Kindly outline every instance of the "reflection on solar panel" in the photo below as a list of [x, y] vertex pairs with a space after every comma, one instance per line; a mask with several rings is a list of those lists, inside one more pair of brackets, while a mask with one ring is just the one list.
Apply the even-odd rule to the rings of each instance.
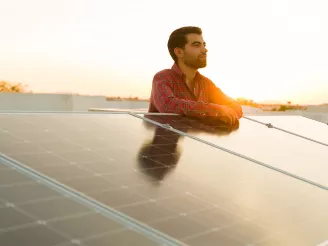
[[[109, 245], [114, 242], [118, 245], [155, 245], [160, 242], [170, 245], [252, 245], [256, 246], [287, 245], [318, 245], [327, 240], [328, 230], [328, 196], [326, 190], [273, 170], [215, 147], [223, 144], [228, 149], [284, 169], [325, 185], [324, 172], [328, 165], [322, 162], [324, 146], [275, 130], [263, 127], [258, 123], [242, 119], [240, 125], [229, 129], [212, 121], [201, 122], [176, 116], [150, 116], [144, 117], [126, 114], [0, 114], [0, 152], [15, 166], [37, 172], [54, 185], [64, 187], [68, 194], [77, 194], [85, 202], [90, 201], [97, 208], [102, 208], [97, 214], [104, 222], [86, 216], [95, 212], [90, 208], [74, 202], [70, 198], [56, 199], [57, 193], [44, 191], [45, 187], [33, 181], [10, 175], [2, 175], [0, 181], [0, 207], [5, 208], [7, 203], [22, 204], [22, 210], [51, 225], [53, 229], [68, 235], [67, 240], [53, 242], [49, 239], [50, 245]], [[319, 153], [322, 157], [306, 162], [308, 156], [304, 149], [299, 149], [300, 157], [289, 155], [296, 149], [311, 146], [312, 154]], [[2, 194], [1, 189], [9, 186], [12, 182], [17, 184], [12, 192]], [[110, 229], [96, 227], [107, 223], [121, 226]], [[134, 225], [135, 233], [123, 227], [128, 221]], [[4, 228], [9, 228], [28, 223], [23, 220]], [[0, 167], [0, 173], [13, 172], [5, 166]], [[80, 219], [73, 220], [76, 214], [83, 214]], [[121, 219], [122, 223], [114, 222], [114, 217]], [[11, 235], [20, 235], [18, 230], [14, 230]], [[4, 232], [0, 230], [0, 238], [9, 232]], [[115, 229], [115, 233], [101, 234]], [[134, 243], [120, 243], [124, 239]], [[10, 219], [1, 223], [12, 223]], [[7, 245], [17, 245], [8, 241]], [[61, 215], [68, 219], [60, 220]], [[193, 139], [196, 135], [200, 140]], [[34, 245], [39, 245], [37, 240]]]
[[[258, 163], [289, 174], [316, 184], [328, 190], [328, 178], [326, 173], [328, 173], [327, 156], [328, 146], [323, 145], [276, 130], [246, 119], [241, 119], [239, 129], [226, 137], [219, 137], [211, 132], [205, 131], [194, 131], [193, 121], [183, 118], [175, 118], [172, 116], [160, 116], [150, 115], [146, 117], [159, 123], [169, 125], [174, 128], [212, 144], [219, 148], [224, 148], [238, 155], [257, 162]], [[215, 126], [215, 121], [211, 129], [221, 129], [221, 125]], [[316, 123], [321, 127], [322, 123]]]

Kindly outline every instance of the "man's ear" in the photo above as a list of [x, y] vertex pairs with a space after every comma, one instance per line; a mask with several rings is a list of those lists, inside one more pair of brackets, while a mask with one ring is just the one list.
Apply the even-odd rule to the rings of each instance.
[[176, 47], [174, 50], [175, 55], [179, 58], [182, 58], [184, 54], [184, 50], [182, 48]]

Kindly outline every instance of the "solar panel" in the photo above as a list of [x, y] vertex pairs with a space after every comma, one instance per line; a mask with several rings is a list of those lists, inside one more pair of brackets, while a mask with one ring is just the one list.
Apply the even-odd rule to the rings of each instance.
[[303, 137], [306, 137], [314, 141], [318, 141], [319, 143], [324, 145], [328, 147], [328, 125], [314, 120], [299, 116], [247, 116], [248, 119], [257, 121], [266, 124], [271, 124], [279, 130], [285, 131], [292, 134], [294, 133]]
[[[167, 128], [148, 123], [134, 116], [122, 114], [4, 114], [0, 116], [0, 129], [7, 140], [8, 145], [0, 140], [0, 151], [16, 164], [32, 168], [81, 195], [107, 206], [113, 211], [135, 220], [140, 226], [144, 225], [180, 242], [189, 245], [317, 245], [327, 240], [328, 230], [326, 226], [328, 219], [328, 197], [326, 191], [317, 187], [263, 167], [252, 162], [179, 134]], [[230, 130], [222, 126], [212, 127], [196, 121], [191, 125], [185, 124], [179, 117], [171, 116], [171, 122], [177, 121], [180, 129], [189, 129], [190, 133], [203, 136], [215, 136], [219, 139], [226, 139], [238, 134], [243, 125]], [[49, 215], [30, 206], [30, 211], [44, 217]], [[65, 221], [57, 228], [65, 228]]]
[[11, 167], [0, 158], [0, 245], [12, 246], [29, 245], [40, 245], [45, 246], [49, 245], [68, 246], [81, 245], [85, 246], [90, 245], [96, 246], [107, 245], [128, 245], [132, 244], [141, 245], [160, 245], [160, 243], [136, 231], [117, 221], [111, 219], [103, 215], [97, 211], [75, 200], [68, 195], [55, 190], [38, 180], [30, 177]]
[[[209, 118], [204, 122], [208, 122], [202, 127], [198, 122], [195, 127], [195, 121], [185, 117], [163, 116], [153, 115], [149, 115], [145, 118], [164, 124], [169, 125], [174, 128], [187, 134], [205, 141], [219, 148], [223, 148], [242, 157], [255, 161], [259, 164], [274, 168], [317, 184], [328, 190], [328, 179], [326, 174], [328, 171], [327, 158], [327, 146], [274, 129], [250, 120], [242, 118], [236, 130], [225, 131], [226, 134], [220, 135], [222, 127], [222, 122], [221, 124]], [[211, 124], [211, 131], [207, 130], [209, 128], [208, 123]], [[322, 122], [317, 124], [321, 126]]]

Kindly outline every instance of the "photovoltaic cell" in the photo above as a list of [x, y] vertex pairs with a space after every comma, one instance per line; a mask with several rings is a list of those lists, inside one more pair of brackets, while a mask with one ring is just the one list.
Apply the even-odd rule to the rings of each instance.
[[[287, 172], [316, 183], [325, 187], [328, 189], [328, 179], [326, 173], [328, 170], [328, 165], [326, 160], [327, 154], [327, 147], [323, 145], [292, 135], [286, 133], [246, 119], [241, 119], [237, 129], [229, 132], [225, 135], [220, 135], [220, 129], [224, 126], [213, 119], [206, 119], [211, 125], [210, 131], [208, 125], [201, 126], [199, 122], [185, 117], [181, 117], [149, 115], [147, 118], [163, 124], [167, 124], [178, 130], [211, 143], [260, 162]], [[318, 123], [319, 127], [324, 124]]]
[[[11, 168], [0, 159], [0, 180], [6, 180], [5, 184], [0, 185], [0, 245], [13, 246], [21, 246], [49, 245], [68, 246], [81, 245], [86, 246], [90, 245], [94, 246], [107, 245], [123, 245], [127, 238], [131, 238], [136, 245], [159, 245], [161, 244], [135, 231], [133, 231], [117, 221], [112, 220], [89, 207], [85, 206], [69, 197], [58, 192], [42, 183], [27, 176]], [[17, 177], [13, 179], [9, 179], [6, 177]]]
[[[180, 241], [188, 245], [218, 245], [218, 241], [224, 245], [263, 245], [316, 245], [327, 240], [328, 204], [327, 192], [314, 186], [289, 177], [195, 140], [129, 115], [47, 114], [30, 114], [26, 115], [12, 114], [0, 116], [5, 120], [0, 122], [0, 129], [5, 129], [12, 138], [12, 149], [0, 149], [0, 152], [74, 189]], [[223, 141], [239, 134], [241, 127], [233, 129], [196, 122], [188, 124], [178, 117], [170, 119], [177, 122], [180, 130], [186, 129], [198, 136], [214, 136]], [[31, 214], [53, 221], [55, 228], [66, 228], [66, 225], [81, 225], [81, 231], [85, 230], [80, 221], [71, 219], [69, 223], [59, 222], [57, 213], [35, 208], [27, 204], [26, 208]], [[93, 239], [82, 240], [88, 245], [107, 245], [105, 236], [101, 239]], [[30, 152], [15, 151], [15, 144], [28, 144]], [[91, 220], [88, 213], [76, 209], [78, 214]], [[67, 204], [67, 198], [56, 200], [56, 204]], [[65, 148], [57, 147], [65, 143], [72, 147]], [[125, 240], [133, 240], [128, 236], [122, 232]], [[71, 232], [64, 230], [78, 237], [80, 232]], [[29, 134], [30, 125], [35, 135]], [[44, 142], [53, 147], [45, 147]], [[14, 124], [1, 124], [10, 121]]]

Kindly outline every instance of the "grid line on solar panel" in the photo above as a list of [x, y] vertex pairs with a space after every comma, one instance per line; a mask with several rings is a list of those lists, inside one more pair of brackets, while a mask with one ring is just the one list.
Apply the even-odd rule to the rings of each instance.
[[[298, 208], [301, 204], [301, 206], [303, 205], [299, 202], [294, 201], [296, 202], [293, 204], [288, 204], [288, 206], [283, 205], [285, 209], [289, 207], [291, 208], [293, 208], [289, 211], [293, 211], [292, 209], [294, 208]], [[261, 218], [254, 217], [245, 217], [244, 220], [247, 221], [256, 221]], [[298, 223], [301, 224], [305, 224], [309, 222], [311, 220], [308, 218], [303, 218], [303, 220], [299, 220]], [[327, 211], [326, 210], [325, 219], [327, 222], [328, 220]], [[315, 199], [311, 199], [311, 203], [315, 203], [316, 201]], [[281, 232], [274, 232], [278, 234], [284, 234]], [[276, 211], [280, 211], [278, 207], [277, 206]], [[276, 212], [274, 211], [276, 210], [271, 210], [272, 213]], [[318, 201], [319, 198], [317, 197], [317, 201], [320, 202], [320, 200]], [[194, 216], [191, 214], [187, 216]], [[262, 226], [262, 228], [266, 228], [264, 227]], [[300, 196], [302, 193], [301, 191]], [[214, 227], [213, 227], [214, 229], [216, 228]], [[205, 232], [204, 232], [205, 234], [207, 233]], [[208, 185], [210, 184], [205, 184]], [[185, 239], [180, 239], [183, 240]], [[258, 244], [253, 244], [256, 245]], [[306, 205], [305, 203], [304, 205]], [[254, 241], [253, 243], [255, 243]]]
[[[68, 162], [70, 161], [65, 158], [61, 156], [57, 156], [54, 154], [50, 152], [48, 152], [48, 154], [53, 155], [59, 158]], [[92, 173], [92, 175], [99, 177], [103, 177], [104, 179], [104, 177], [106, 174], [107, 173], [102, 173], [102, 175], [100, 175], [96, 173]], [[80, 167], [85, 170], [90, 171], [89, 169], [81, 167], [81, 165], [79, 165], [74, 162], [74, 163], [70, 162], [70, 164], [74, 165], [76, 164], [77, 167]], [[44, 173], [47, 174], [46, 170], [40, 170]], [[68, 152], [70, 151], [66, 152], [69, 153], [76, 154], [76, 152]], [[71, 176], [73, 175], [70, 175], [69, 178], [72, 179], [72, 177], [74, 180], [74, 177]], [[100, 155], [104, 158], [107, 158], [103, 155]], [[15, 159], [17, 159], [17, 156], [15, 156]], [[74, 145], [75, 143], [71, 141]], [[67, 172], [67, 169], [64, 171]], [[30, 123], [31, 125], [33, 124], [31, 123]], [[89, 148], [88, 150], [90, 150]], [[81, 177], [83, 177], [82, 175]]]
[[[234, 238], [234, 236], [230, 234], [230, 235], [225, 234], [227, 229], [228, 231], [230, 227], [241, 225], [244, 222], [240, 222], [240, 221], [238, 222], [232, 222], [223, 226], [220, 226], [209, 229], [211, 230], [204, 231], [200, 233], [191, 235], [183, 238], [180, 240], [188, 242], [193, 239], [208, 235], [214, 232], [224, 233], [223, 234], [232, 241]], [[246, 245], [252, 245], [257, 242], [255, 241], [252, 242]], [[257, 228], [264, 231], [267, 229], [259, 227]], [[240, 241], [240, 245], [241, 244], [244, 242]], [[263, 238], [262, 240], [264, 240]], [[242, 231], [241, 232], [242, 234]]]
[[[109, 236], [113, 236], [115, 234], [125, 232], [131, 230], [128, 228], [113, 228], [113, 230], [109, 231], [105, 231], [98, 233], [94, 233], [90, 234], [88, 233], [84, 233], [83, 229], [77, 233], [78, 232], [74, 232], [73, 233], [72, 228], [66, 228], [68, 231], [72, 231], [71, 235], [75, 236], [75, 238], [79, 238], [79, 242], [80, 241], [88, 245], [89, 241], [100, 239], [103, 237]], [[53, 224], [53, 226], [60, 228], [64, 227], [65, 228], [65, 224], [61, 224], [60, 221], [58, 222]], [[72, 225], [75, 226], [81, 226], [80, 223], [79, 218], [77, 218]], [[91, 218], [86, 218], [92, 225], [93, 219]], [[109, 238], [106, 245], [113, 239]], [[136, 233], [137, 234], [138, 233], [134, 231], [134, 233]], [[91, 245], [93, 245], [93, 244], [89, 244]], [[155, 244], [150, 244], [153, 245]]]
[[[60, 226], [56, 226], [56, 222], [57, 223], [64, 222], [69, 219], [79, 219], [88, 216], [97, 214], [94, 212], [86, 212], [84, 213], [77, 213], [73, 215], [69, 215], [60, 217], [56, 217], [51, 219], [46, 220], [42, 219], [43, 220], [37, 220], [36, 223], [37, 224], [49, 227], [51, 229], [57, 232], [61, 230], [63, 225]], [[99, 238], [108, 234], [112, 234], [126, 230], [126, 228], [119, 228], [111, 231], [103, 232], [104, 233], [93, 234], [87, 237], [83, 237], [79, 237], [79, 239], [71, 239], [71, 241], [75, 241], [76, 244], [82, 245], [86, 245], [83, 241], [92, 239]], [[2, 233], [16, 230], [35, 226], [35, 223], [30, 223], [32, 224], [27, 224], [5, 229], [4, 230], [0, 230], [0, 233]], [[35, 219], [37, 218], [36, 217], [25, 211], [21, 208], [20, 207], [19, 211], [29, 216], [31, 216]], [[16, 209], [18, 207], [12, 204], [8, 204], [8, 207], [12, 207]], [[92, 223], [89, 218], [87, 222]], [[59, 229], [57, 230], [56, 231], [56, 227]], [[83, 234], [85, 236], [85, 231]], [[156, 244], [151, 244], [154, 245]]]
[[[30, 227], [34, 227], [36, 224], [45, 225], [51, 222], [53, 222], [75, 218], [85, 216], [85, 215], [96, 214], [94, 211], [81, 213], [77, 213], [69, 215], [65, 215], [60, 217], [56, 217], [48, 219], [40, 218], [31, 213], [27, 212], [25, 208], [26, 204], [20, 205], [9, 203], [2, 199], [1, 201], [6, 203], [6, 207], [2, 209], [6, 209], [15, 210], [21, 214], [25, 215], [25, 216], [31, 218], [30, 223], [22, 224], [14, 226], [3, 228], [0, 229], [0, 233], [3, 233], [18, 230], [24, 228]], [[41, 201], [43, 202], [38, 202], [38, 205], [41, 205], [43, 203], [50, 202], [48, 201]]]
[[[182, 214], [185, 216], [188, 215], [188, 216], [191, 215], [193, 215], [191, 214], [198, 211], [194, 211], [189, 214], [187, 213]], [[171, 218], [174, 218], [174, 215], [173, 217], [167, 218], [162, 219], [161, 221], [166, 221]], [[247, 221], [247, 220], [246, 219], [246, 221]]]
[[[67, 181], [68, 183], [69, 184], [77, 180], [81, 179], [81, 182], [87, 184], [88, 184], [87, 179], [90, 179], [90, 176], [88, 175], [84, 176], [78, 177], [67, 177], [59, 179], [62, 181]], [[94, 174], [95, 178], [98, 179], [100, 178], [98, 177], [103, 177], [105, 181], [106, 180], [113, 180], [111, 179], [106, 179], [107, 174], [110, 178], [111, 175], [115, 175], [115, 171], [114, 173], [110, 173]], [[122, 182], [122, 180], [117, 180], [113, 183], [107, 183], [110, 184], [116, 184], [120, 182], [121, 182], [121, 188], [125, 188], [129, 187], [125, 184], [127, 183]], [[154, 167], [156, 168], [143, 169], [142, 172], [159, 169], [162, 167]], [[103, 191], [109, 190], [113, 189], [113, 187], [105, 190], [102, 190]], [[98, 190], [94, 193], [98, 193], [102, 191]], [[41, 169], [41, 171], [42, 171], [44, 172], [45, 171]], [[137, 171], [136, 169], [132, 171]], [[118, 188], [118, 186], [114, 187], [117, 188]], [[113, 177], [114, 179], [115, 181], [115, 177]], [[133, 184], [137, 186], [139, 185]], [[127, 171], [126, 173], [128, 173]], [[142, 185], [141, 183], [140, 185]], [[92, 193], [91, 191], [90, 193]], [[74, 188], [74, 185], [73, 186]]]
[[[229, 222], [229, 223], [222, 225], [213, 226], [212, 228], [206, 231], [203, 231], [197, 234], [190, 235], [180, 239], [180, 240], [184, 241], [188, 241], [188, 240], [214, 232], [220, 232], [218, 231], [224, 232], [230, 228], [230, 227], [234, 227], [242, 224], [252, 220], [253, 220], [257, 219], [255, 217], [253, 218], [243, 218], [245, 219], [240, 218]], [[252, 245], [259, 242], [267, 240], [267, 238], [261, 238], [260, 240], [254, 241], [249, 245]], [[193, 213], [198, 213], [194, 211], [193, 212], [186, 214], [182, 215], [184, 216], [188, 216], [187, 215], [192, 217], [193, 215]], [[264, 231], [266, 231], [266, 228], [262, 226], [258, 225], [257, 224], [258, 229], [260, 229]], [[276, 235], [281, 234], [281, 232], [274, 232]], [[201, 223], [201, 220], [198, 221]], [[225, 213], [228, 211], [224, 211]], [[232, 236], [231, 234], [231, 238], [232, 240]]]
[[[50, 197], [57, 197], [59, 193], [49, 192], [52, 191], [43, 186], [39, 180], [33, 180], [25, 182], [11, 182], [14, 180], [9, 180], [12, 181], [8, 184], [5, 184], [0, 186], [0, 191], [1, 196], [7, 197], [9, 199], [16, 202], [21, 200], [22, 198], [24, 201], [27, 196], [28, 198], [32, 197], [36, 194], [38, 196], [41, 194], [45, 194]], [[31, 188], [31, 186], [34, 188], [32, 193], [25, 192], [25, 188], [27, 190]], [[12, 173], [15, 168], [13, 168], [4, 175], [9, 175], [10, 171]], [[12, 192], [2, 193], [1, 191], [6, 191], [4, 190], [9, 190]], [[3, 173], [0, 173], [1, 178], [3, 179]], [[51, 194], [52, 196], [48, 195]]]
[[[43, 225], [50, 229], [51, 230], [62, 236], [68, 240], [70, 240], [70, 237], [64, 233], [53, 228], [46, 224], [51, 220], [46, 220], [38, 218], [38, 217], [33, 214], [26, 211], [26, 209], [23, 209], [21, 205], [11, 203], [1, 198], [0, 197], [0, 201], [5, 204], [5, 208], [1, 208], [0, 212], [3, 212], [3, 210], [8, 210], [1, 214], [4, 215], [12, 217], [9, 215], [20, 214], [21, 216], [25, 216], [25, 220], [26, 220], [24, 224], [15, 225], [3, 227], [3, 223], [12, 223], [17, 221], [11, 221], [7, 219], [2, 217], [2, 225], [0, 229], [0, 233], [6, 233], [14, 231], [21, 229], [25, 229], [31, 227], [35, 227], [38, 225]], [[54, 220], [63, 219], [67, 219], [72, 217], [72, 215], [68, 216], [67, 214], [66, 216], [59, 218], [58, 217]], [[80, 217], [81, 215], [82, 214], [78, 214]], [[77, 216], [77, 214], [76, 214], [73, 216]], [[92, 213], [96, 213], [94, 212], [92, 211]], [[86, 214], [85, 212], [84, 215]]]
[[[65, 222], [69, 219], [77, 219], [96, 214], [94, 211], [90, 212], [81, 213], [77, 213], [73, 215], [69, 215], [60, 217], [56, 217], [48, 220], [40, 219], [34, 215], [25, 211], [23, 207], [18, 207], [15, 205], [10, 203], [6, 203], [7, 207], [17, 211], [25, 216], [33, 219], [33, 222], [26, 224], [22, 224], [18, 226], [15, 226], [3, 229], [0, 229], [0, 234], [3, 233], [15, 231], [21, 229], [31, 228], [35, 227], [39, 225], [44, 226], [57, 233], [75, 244], [82, 245], [87, 245], [82, 241], [92, 239], [99, 238], [108, 234], [112, 234], [126, 230], [126, 228], [117, 228], [111, 231], [103, 232], [104, 233], [93, 234], [88, 237], [84, 237], [77, 239], [73, 239], [67, 234], [62, 232], [61, 227], [57, 230], [55, 227], [56, 222], [61, 222], [61, 221]], [[2, 198], [2, 202], [6, 202], [3, 200]], [[62, 243], [58, 245], [63, 245]], [[151, 244], [154, 245], [156, 244]]]
[[[59, 221], [62, 220], [66, 220], [64, 219], [75, 217], [75, 215], [71, 215], [71, 216], [56, 217], [51, 219], [49, 218], [41, 217], [43, 218], [37, 221], [44, 225], [48, 225], [48, 223], [53, 222]], [[29, 203], [27, 204], [23, 204], [25, 209], [25, 210], [24, 211], [27, 213], [26, 214], [33, 216], [33, 214], [34, 213], [39, 213], [38, 210], [35, 210], [34, 205], [35, 203]], [[3, 230], [3, 232], [7, 232], [19, 229], [20, 228], [24, 228], [29, 227], [32, 225], [36, 225], [34, 224], [25, 224], [27, 225], [22, 225], [18, 227], [8, 228], [7, 230]], [[0, 201], [5, 202], [7, 206], [15, 208], [17, 208], [17, 206], [11, 203], [9, 203], [1, 199], [0, 200]], [[131, 229], [135, 229], [140, 225], [133, 224], [133, 221], [131, 225], [130, 223]], [[26, 211], [26, 209], [29, 205], [33, 205], [29, 207], [30, 212], [33, 211], [32, 214], [27, 212]], [[90, 213], [81, 213], [80, 216], [83, 216], [88, 214]], [[56, 200], [52, 200], [50, 204], [53, 206], [54, 206], [54, 201]], [[49, 216], [49, 213], [47, 213], [42, 216]], [[170, 242], [171, 243], [167, 245], [176, 245], [176, 243], [173, 243], [173, 244]], [[92, 212], [93, 215], [96, 212]], [[46, 202], [48, 201], [44, 201], [42, 202]], [[1, 233], [1, 229], [0, 231]]]
[[[105, 154], [100, 154], [100, 153], [94, 150], [92, 150], [81, 145], [79, 145], [82, 148], [83, 148], [84, 152], [80, 152], [81, 153], [85, 153], [85, 151], [90, 151], [96, 153], [100, 157], [104, 159], [107, 159], [107, 157], [109, 161], [112, 161], [113, 159], [104, 155]], [[45, 154], [55, 155], [51, 150], [44, 149], [44, 147], [39, 147], [44, 150], [40, 153]], [[77, 155], [79, 152], [67, 151], [63, 151], [65, 152], [60, 152], [61, 154], [66, 153], [72, 154], [73, 156], [77, 156]], [[74, 161], [70, 161], [68, 160], [64, 157], [56, 155], [56, 158], [57, 157], [63, 160], [71, 162], [69, 163], [73, 165], [76, 163]], [[88, 171], [91, 171], [86, 168], [79, 165], [76, 165], [79, 167]], [[77, 144], [69, 140], [72, 144], [77, 145], [79, 144]], [[22, 141], [24, 141], [23, 138]], [[18, 157], [14, 158], [17, 159], [17, 158]], [[30, 124], [32, 124], [31, 122]]]
[[[19, 202], [15, 202], [15, 205], [20, 206], [27, 205], [31, 205], [42, 202], [54, 201], [58, 199], [63, 199], [63, 197], [59, 195], [60, 196], [46, 197], [47, 198], [32, 199]], [[0, 205], [0, 209], [1, 207], [5, 207], [8, 205], [6, 204], [2, 205]]]
[[[68, 153], [74, 154], [72, 155], [75, 156], [80, 153], [78, 152], [73, 152], [69, 151], [65, 152], [61, 152], [61, 156], [53, 153], [48, 150], [44, 150], [44, 153], [47, 153], [47, 155], [52, 155], [74, 166], [84, 170], [88, 172], [94, 176], [98, 176], [99, 177], [104, 178], [103, 176], [93, 172], [89, 169], [76, 163], [75, 161], [71, 161], [66, 158], [62, 156], [63, 154]], [[99, 154], [98, 155], [101, 157], [106, 159], [107, 157], [104, 155], [100, 154], [95, 151], [92, 152]], [[75, 177], [70, 174], [69, 173], [69, 178]], [[90, 149], [86, 148], [84, 148], [88, 151], [92, 151]], [[67, 168], [66, 170], [62, 173], [67, 173]], [[46, 173], [46, 170], [41, 170], [45, 173]], [[16, 155], [14, 159], [18, 159]], [[91, 164], [93, 163], [91, 162], [87, 162]], [[41, 146], [40, 149], [43, 149]], [[82, 153], [86, 153], [84, 152], [79, 152]], [[74, 142], [71, 143], [75, 144]], [[24, 156], [23, 157], [24, 159]], [[80, 164], [80, 161], [79, 162]]]
[[[67, 223], [68, 218], [69, 220], [81, 218], [87, 216], [100, 214], [87, 208], [86, 212], [76, 211], [76, 207], [72, 207], [71, 211], [67, 214], [62, 216], [58, 216], [58, 214], [53, 214], [53, 210], [63, 206], [61, 206], [58, 204], [53, 204], [53, 201], [45, 199], [41, 201], [27, 202], [27, 201], [19, 203], [13, 203], [2, 198], [0, 198], [0, 203], [4, 203], [4, 206], [0, 208], [0, 212], [2, 212], [6, 209], [11, 209], [11, 211], [16, 211], [27, 218], [30, 218], [29, 223], [26, 223], [14, 226], [5, 227], [1, 226], [4, 222], [12, 221], [12, 217], [8, 213], [4, 213], [11, 217], [11, 220], [8, 220], [2, 217], [2, 223], [0, 223], [0, 240], [1, 242], [1, 233], [8, 233], [17, 231], [26, 228], [24, 229], [34, 228], [38, 226], [45, 226], [55, 232], [65, 237], [66, 233], [62, 233], [61, 227], [54, 228], [52, 225], [56, 225], [56, 223], [61, 222]], [[131, 235], [131, 233], [138, 234], [124, 227], [123, 229], [108, 231], [100, 233], [94, 233], [88, 237], [82, 237], [86, 240], [97, 238], [99, 238], [104, 235], [129, 230]], [[81, 239], [69, 239], [74, 244], [85, 245]], [[36, 203], [39, 206], [45, 204], [46, 211], [40, 214], [40, 208], [35, 207]], [[66, 195], [62, 195], [61, 199], [68, 201]], [[150, 246], [156, 244], [154, 242], [150, 244], [151, 241], [147, 239]], [[69, 243], [61, 243], [57, 245], [65, 245]], [[49, 217], [49, 212], [51, 213], [54, 215]], [[35, 185], [40, 185], [37, 181]], [[71, 238], [67, 233], [67, 238]], [[117, 240], [124, 240], [119, 238], [118, 236]], [[87, 222], [91, 222], [89, 218]], [[99, 223], [99, 219], [98, 221], [94, 223]], [[83, 235], [86, 234], [84, 230]], [[31, 191], [35, 191], [32, 188]], [[67, 204], [65, 207], [67, 210]], [[14, 173], [15, 169], [12, 170]], [[8, 187], [5, 188], [9, 189]], [[78, 206], [82, 207], [81, 205]]]

